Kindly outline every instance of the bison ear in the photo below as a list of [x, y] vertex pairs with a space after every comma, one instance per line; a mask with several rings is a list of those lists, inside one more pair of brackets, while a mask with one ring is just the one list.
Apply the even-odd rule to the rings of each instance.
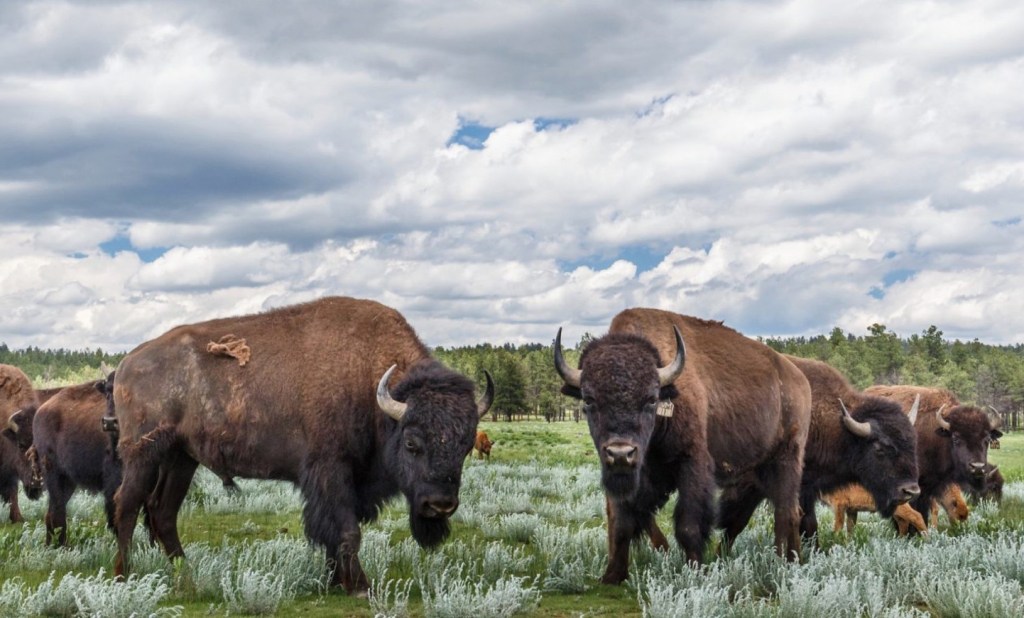
[[14, 432], [11, 428], [4, 428], [0, 433], [4, 439], [8, 439], [16, 443], [16, 436]]
[[582, 393], [579, 387], [570, 385], [564, 382], [561, 391], [562, 394], [576, 399], [582, 399]]
[[[998, 441], [998, 439], [1004, 434], [1000, 431], [995, 429], [990, 432], [991, 439], [994, 441]], [[996, 446], [992, 448], [999, 448], [999, 446]]]
[[675, 398], [679, 396], [679, 392], [674, 383], [670, 383], [659, 390], [659, 397], [658, 395], [660, 401], [670, 401]]
[[106, 394], [106, 380], [99, 380], [94, 383], [94, 387], [99, 393]]

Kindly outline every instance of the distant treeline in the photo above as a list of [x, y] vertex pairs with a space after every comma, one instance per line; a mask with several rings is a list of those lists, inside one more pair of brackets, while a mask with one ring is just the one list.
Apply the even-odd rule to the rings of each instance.
[[[992, 406], [1003, 416], [1005, 427], [1018, 429], [1024, 421], [1024, 345], [996, 346], [975, 341], [965, 342], [944, 340], [942, 331], [933, 325], [921, 333], [903, 339], [882, 325], [874, 324], [867, 328], [868, 335], [858, 336], [835, 327], [830, 334], [811, 337], [771, 338], [761, 340], [777, 351], [826, 361], [846, 375], [860, 389], [875, 384], [911, 384], [943, 387], [953, 390], [962, 401], [985, 407]], [[485, 369], [491, 373], [496, 383], [496, 397], [492, 409], [493, 417], [511, 420], [530, 417], [552, 420], [572, 420], [578, 411], [577, 402], [560, 394], [561, 381], [553, 369], [552, 346], [535, 343], [517, 346], [482, 344], [434, 349], [434, 353], [442, 362], [475, 380], [482, 390]], [[102, 351], [44, 350], [32, 347], [22, 350], [12, 350], [0, 342], [0, 363], [18, 366], [40, 386], [67, 384], [98, 378], [104, 368], [115, 368], [125, 353], [108, 354]], [[579, 351], [594, 337], [587, 333], [576, 346], [565, 348], [567, 362], [576, 367]]]

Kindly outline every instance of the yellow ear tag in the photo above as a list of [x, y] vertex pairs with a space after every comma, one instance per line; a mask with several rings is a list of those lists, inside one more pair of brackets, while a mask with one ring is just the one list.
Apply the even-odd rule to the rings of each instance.
[[674, 405], [670, 399], [665, 401], [660, 401], [657, 406], [656, 415], [664, 417], [672, 417], [674, 413]]

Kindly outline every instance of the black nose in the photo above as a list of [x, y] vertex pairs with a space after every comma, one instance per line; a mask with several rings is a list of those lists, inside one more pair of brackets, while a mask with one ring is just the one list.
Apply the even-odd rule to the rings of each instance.
[[919, 485], [916, 483], [910, 483], [912, 484], [907, 484], [900, 487], [898, 493], [897, 501], [905, 503], [919, 496], [921, 492]]
[[428, 516], [441, 517], [446, 517], [450, 516], [455, 512], [459, 505], [459, 501], [457, 497], [428, 497], [423, 500], [421, 507], [424, 514]]
[[624, 442], [614, 442], [605, 445], [603, 448], [605, 463], [610, 466], [617, 467], [636, 467], [638, 449], [635, 445]]

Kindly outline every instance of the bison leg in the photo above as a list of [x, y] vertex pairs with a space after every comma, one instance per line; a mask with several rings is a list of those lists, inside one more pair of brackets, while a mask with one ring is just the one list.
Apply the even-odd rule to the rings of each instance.
[[628, 570], [630, 543], [635, 536], [637, 529], [637, 521], [629, 505], [606, 498], [607, 530], [608, 550], [609, 558], [605, 572], [600, 580], [602, 584], [618, 585], [628, 577]]
[[676, 477], [679, 481], [677, 487], [678, 495], [674, 513], [674, 528], [676, 540], [689, 562], [700, 563], [703, 559], [703, 553], [715, 522], [714, 480], [712, 463], [709, 455], [705, 455], [706, 459], [694, 458], [685, 460]]
[[858, 511], [854, 509], [849, 509], [846, 511], [847, 515], [847, 520], [846, 524], [847, 530], [847, 535], [852, 536], [857, 523], [858, 517]]
[[142, 436], [139, 441], [119, 449], [122, 461], [123, 477], [121, 485], [115, 495], [115, 527], [117, 535], [118, 547], [114, 570], [115, 577], [123, 579], [130, 567], [130, 549], [139, 512], [153, 492], [159, 478], [161, 461], [177, 441], [173, 426], [162, 424], [155, 429]]
[[170, 558], [183, 557], [184, 553], [177, 530], [177, 516], [189, 488], [198, 465], [196, 461], [187, 455], [179, 452], [162, 466], [161, 481], [147, 502], [150, 525], [152, 533], [162, 544], [166, 553]]
[[[62, 547], [67, 546], [67, 514], [66, 507], [75, 489], [75, 485], [66, 477], [51, 471], [46, 477], [46, 485], [48, 496], [47, 512], [44, 519], [46, 526], [46, 544]], [[57, 537], [55, 544], [54, 539], [55, 532]]]
[[834, 515], [834, 521], [833, 532], [838, 534], [842, 530], [846, 520], [846, 513], [845, 508], [838, 504], [833, 507]]
[[2, 497], [3, 501], [9, 504], [9, 517], [11, 523], [20, 523], [24, 521], [18, 503], [18, 498], [17, 485], [15, 482], [13, 489], [6, 491]]
[[741, 488], [731, 488], [722, 495], [720, 508], [719, 527], [723, 529], [724, 533], [722, 544], [726, 553], [730, 550], [739, 534], [745, 529], [757, 508], [764, 499], [764, 495], [755, 485], [747, 485]]
[[813, 538], [817, 544], [818, 523], [815, 510], [818, 492], [810, 488], [802, 488], [800, 495], [800, 508], [802, 512], [800, 523], [800, 534], [805, 538]]
[[306, 533], [313, 542], [325, 548], [328, 565], [333, 571], [332, 584], [342, 586], [349, 595], [365, 596], [369, 588], [369, 583], [358, 559], [361, 537], [357, 508], [359, 502], [351, 467], [348, 463], [333, 461], [307, 463], [300, 484], [305, 500], [303, 515]]

